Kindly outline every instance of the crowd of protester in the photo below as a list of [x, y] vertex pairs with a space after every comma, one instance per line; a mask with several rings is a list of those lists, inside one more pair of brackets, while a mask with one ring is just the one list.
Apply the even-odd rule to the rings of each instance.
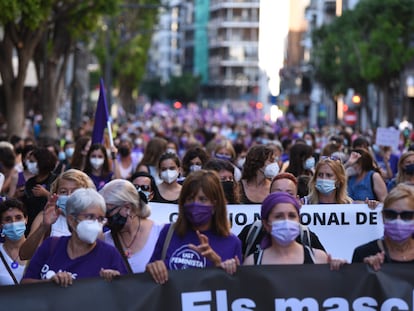
[[[401, 131], [398, 149], [376, 145], [375, 132], [362, 132], [348, 127], [332, 126], [310, 131], [306, 123], [285, 118], [276, 123], [254, 122], [255, 115], [229, 115], [213, 112], [200, 114], [195, 106], [174, 114], [164, 105], [147, 110], [142, 116], [113, 124], [113, 135], [106, 135], [102, 143], [91, 141], [92, 123], [86, 121], [78, 131], [69, 131], [56, 141], [41, 137], [4, 137], [0, 143], [0, 224], [2, 236], [0, 246], [0, 285], [51, 281], [66, 287], [77, 279], [99, 276], [109, 280], [119, 275], [148, 271], [157, 283], [164, 284], [168, 279], [168, 271], [190, 268], [218, 267], [230, 274], [236, 273], [238, 265], [329, 263], [332, 269], [337, 269], [346, 262], [328, 254], [316, 235], [300, 223], [299, 210], [303, 204], [342, 204], [363, 203], [374, 209], [383, 203], [384, 237], [355, 249], [353, 262], [366, 262], [378, 270], [383, 262], [414, 262], [413, 234], [414, 230], [414, 190], [411, 186], [414, 177], [414, 154], [409, 131]], [[244, 228], [239, 236], [232, 234], [227, 217], [227, 204], [261, 204], [261, 220]], [[178, 204], [178, 218], [173, 224], [160, 224], [151, 220], [151, 202]], [[252, 243], [248, 242], [252, 227], [257, 232]]]

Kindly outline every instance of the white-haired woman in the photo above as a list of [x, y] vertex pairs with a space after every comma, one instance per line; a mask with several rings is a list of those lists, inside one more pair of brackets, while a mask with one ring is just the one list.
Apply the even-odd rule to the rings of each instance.
[[59, 285], [65, 287], [72, 284], [74, 279], [88, 278], [100, 276], [108, 280], [127, 272], [125, 265], [118, 251], [112, 246], [98, 239], [98, 235], [102, 234], [102, 229], [107, 220], [105, 217], [106, 209], [106, 205], [102, 196], [95, 190], [90, 188], [86, 189], [81, 189], [75, 190], [66, 202], [66, 214], [68, 225], [72, 232], [72, 236], [55, 237], [46, 239], [38, 249], [32, 258], [21, 283], [31, 283], [48, 281], [52, 281]]
[[144, 272], [145, 268], [151, 257], [160, 232], [163, 226], [155, 223], [148, 218], [151, 212], [146, 195], [142, 192], [137, 190], [131, 182], [123, 179], [110, 180], [100, 191], [106, 202], [107, 209], [108, 227], [112, 230], [105, 233], [105, 241], [112, 245], [116, 246], [123, 257], [128, 268], [129, 272], [136, 273]]

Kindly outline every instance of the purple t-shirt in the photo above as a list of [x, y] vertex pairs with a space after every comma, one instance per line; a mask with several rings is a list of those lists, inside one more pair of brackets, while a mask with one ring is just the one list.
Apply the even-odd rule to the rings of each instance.
[[111, 172], [107, 175], [103, 176], [98, 176], [91, 174], [89, 174], [89, 176], [95, 185], [95, 186], [97, 190], [98, 191], [103, 188], [103, 186], [107, 183], [112, 180], [113, 172]]
[[111, 269], [119, 271], [121, 275], [127, 274], [127, 270], [123, 260], [116, 248], [98, 239], [92, 251], [87, 254], [74, 259], [70, 259], [67, 253], [67, 246], [70, 236], [65, 236], [58, 238], [49, 238], [44, 241], [35, 253], [30, 262], [23, 279], [50, 279], [56, 272], [65, 271], [72, 273], [73, 279], [77, 279], [95, 277], [99, 277], [99, 273], [101, 269]]
[[[171, 238], [166, 254], [165, 263], [168, 270], [180, 270], [190, 268], [199, 268], [214, 267], [214, 264], [197, 252], [189, 248], [188, 244], [200, 245], [200, 242], [195, 231], [190, 229], [185, 235], [184, 237], [180, 237], [174, 232]], [[208, 237], [211, 248], [220, 256], [222, 261], [238, 256], [240, 262], [242, 257], [241, 252], [241, 241], [234, 234], [224, 237], [218, 235], [209, 229], [208, 231], [200, 232]], [[161, 259], [162, 250], [170, 224], [166, 224], [161, 231], [152, 256], [149, 262], [153, 262]]]

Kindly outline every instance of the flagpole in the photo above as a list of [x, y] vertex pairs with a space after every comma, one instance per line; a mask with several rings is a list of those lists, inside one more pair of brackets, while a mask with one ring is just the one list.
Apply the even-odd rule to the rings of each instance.
[[114, 147], [114, 144], [112, 132], [111, 123], [110, 119], [108, 119], [107, 123], [107, 127], [109, 139], [110, 145], [112, 147]]

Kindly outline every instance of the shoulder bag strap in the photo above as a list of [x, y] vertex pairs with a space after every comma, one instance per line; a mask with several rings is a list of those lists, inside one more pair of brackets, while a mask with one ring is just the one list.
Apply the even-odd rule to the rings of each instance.
[[8, 272], [12, 278], [16, 286], [17, 285], [19, 284], [19, 283], [16, 278], [12, 271], [11, 270], [4, 257], [3, 253], [0, 250], [0, 257], [2, 261]]
[[164, 242], [161, 255], [161, 260], [163, 260], [164, 261], [166, 256], [167, 250], [169, 245], [174, 231], [175, 225], [175, 223], [171, 223], [171, 224], [168, 230], [165, 241]]
[[253, 246], [253, 242], [254, 243], [262, 228], [262, 224], [261, 220], [256, 220], [251, 226], [248, 232], [246, 239], [246, 249], [244, 255], [245, 259], [247, 257], [250, 251]]
[[261, 265], [262, 261], [263, 255], [264, 250], [262, 249], [257, 250], [254, 254], [254, 261], [255, 265]]
[[111, 229], [111, 235], [114, 242], [115, 247], [117, 248], [123, 259], [127, 268], [129, 274], [133, 274], [133, 272], [128, 260], [123, 249], [117, 234], [113, 231]]

